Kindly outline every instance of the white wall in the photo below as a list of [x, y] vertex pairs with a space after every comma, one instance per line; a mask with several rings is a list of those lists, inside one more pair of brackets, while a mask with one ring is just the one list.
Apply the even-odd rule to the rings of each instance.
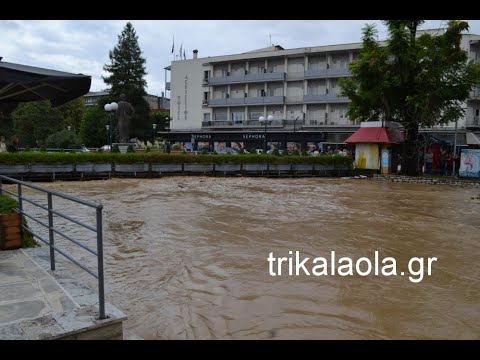
[[171, 67], [171, 101], [170, 112], [172, 120], [170, 126], [171, 130], [200, 129], [203, 117], [202, 104], [204, 89], [202, 85], [203, 71], [212, 69], [202, 65], [202, 60], [185, 60], [172, 62]]

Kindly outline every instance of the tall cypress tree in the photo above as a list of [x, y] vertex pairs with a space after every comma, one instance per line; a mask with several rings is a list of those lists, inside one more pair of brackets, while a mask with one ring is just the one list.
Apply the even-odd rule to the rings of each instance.
[[109, 52], [109, 56], [111, 63], [104, 66], [104, 70], [111, 75], [102, 77], [105, 83], [110, 86], [110, 92], [116, 101], [120, 101], [119, 97], [122, 93], [126, 95], [126, 100], [131, 103], [135, 110], [135, 115], [132, 117], [130, 125], [130, 135], [133, 137], [147, 138], [151, 132], [151, 127], [149, 119], [149, 106], [143, 96], [146, 95], [145, 87], [146, 83], [145, 77], [147, 73], [145, 67], [146, 60], [141, 56], [142, 52], [138, 43], [138, 37], [131, 23], [128, 22], [119, 36], [117, 45]]

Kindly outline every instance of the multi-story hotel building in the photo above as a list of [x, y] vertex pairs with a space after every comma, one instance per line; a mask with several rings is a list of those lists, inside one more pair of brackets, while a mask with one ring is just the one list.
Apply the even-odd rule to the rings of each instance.
[[[170, 71], [171, 82], [166, 83], [166, 89], [171, 89], [171, 110], [170, 137], [172, 141], [191, 142], [213, 143], [220, 142], [242, 142], [246, 149], [262, 148], [266, 133], [268, 142], [276, 142], [281, 149], [289, 142], [301, 143], [303, 148], [308, 143], [340, 144], [360, 126], [346, 116], [349, 99], [340, 95], [339, 78], [351, 76], [347, 66], [358, 57], [362, 43], [347, 44], [290, 49], [284, 49], [278, 45], [241, 54], [198, 58], [196, 49], [191, 60], [174, 61], [165, 69]], [[465, 143], [465, 133], [470, 130], [479, 130], [480, 87], [472, 91], [471, 97], [465, 104], [466, 116], [457, 123], [458, 144]], [[480, 61], [480, 36], [468, 34], [463, 36], [462, 46], [474, 61]], [[425, 131], [436, 131], [439, 137], [447, 138], [454, 134], [455, 123]], [[270, 114], [273, 118], [266, 127], [258, 120], [262, 116], [267, 118]]]

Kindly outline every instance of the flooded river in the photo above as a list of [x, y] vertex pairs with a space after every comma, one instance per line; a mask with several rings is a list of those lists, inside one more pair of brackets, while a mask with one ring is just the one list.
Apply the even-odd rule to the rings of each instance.
[[[417, 184], [376, 182], [367, 180], [174, 177], [156, 179], [115, 179], [103, 181], [45, 183], [41, 186], [101, 202], [104, 206], [106, 299], [127, 314], [126, 328], [146, 339], [441, 339], [480, 339], [480, 200], [470, 199], [479, 194], [479, 189]], [[378, 251], [381, 259], [388, 256], [396, 258], [399, 269], [406, 270], [410, 257], [436, 257], [429, 276], [415, 284], [406, 276], [332, 276], [270, 276], [268, 258], [270, 251], [277, 257], [289, 257], [289, 251], [299, 251], [302, 257], [330, 257], [331, 252], [356, 259], [364, 256], [374, 260], [374, 251]], [[85, 209], [55, 200], [57, 208], [80, 219], [93, 220], [93, 216], [83, 214]], [[63, 261], [86, 283], [96, 286], [90, 275]], [[94, 265], [94, 257], [86, 255], [75, 247], [67, 246], [77, 257]], [[84, 237], [84, 231], [71, 230], [73, 235]]]

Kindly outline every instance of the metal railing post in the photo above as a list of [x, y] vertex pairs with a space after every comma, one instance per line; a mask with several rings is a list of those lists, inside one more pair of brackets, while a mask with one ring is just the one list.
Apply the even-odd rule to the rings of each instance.
[[48, 212], [49, 234], [49, 240], [50, 256], [51, 270], [54, 271], [55, 269], [55, 260], [54, 241], [53, 220], [53, 215], [52, 211], [53, 209], [53, 205], [52, 194], [48, 192]]
[[[19, 212], [22, 213], [23, 211], [22, 193], [22, 187], [20, 183], [19, 183], [17, 187], [19, 189], [17, 190], [18, 196], [19, 208]], [[23, 214], [22, 215], [23, 217]]]
[[103, 231], [102, 212], [103, 206], [101, 206], [96, 209], [96, 216], [97, 238], [97, 249], [98, 271], [98, 277], [99, 299], [99, 307], [100, 319], [106, 319], [105, 312], [104, 284], [103, 254]]

